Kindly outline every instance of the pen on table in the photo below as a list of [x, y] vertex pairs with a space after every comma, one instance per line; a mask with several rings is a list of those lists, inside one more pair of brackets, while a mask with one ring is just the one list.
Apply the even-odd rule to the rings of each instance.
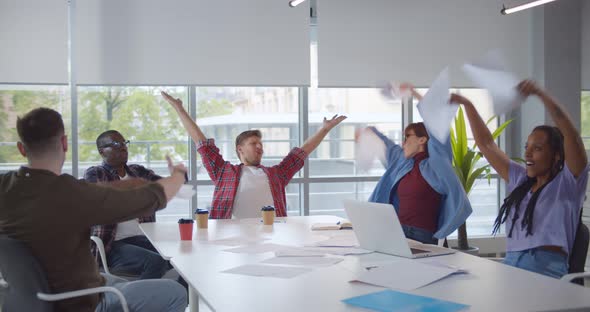
[[[274, 220], [274, 223], [286, 223], [286, 220]], [[264, 220], [260, 220], [261, 224], [263, 221]]]

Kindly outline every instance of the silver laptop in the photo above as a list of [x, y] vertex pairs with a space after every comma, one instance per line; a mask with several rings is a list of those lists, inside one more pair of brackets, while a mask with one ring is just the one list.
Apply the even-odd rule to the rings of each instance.
[[354, 232], [359, 242], [361, 248], [382, 253], [409, 258], [418, 258], [442, 255], [454, 253], [452, 249], [440, 247], [435, 245], [423, 244], [406, 238], [393, 205], [387, 204], [367, 202], [363, 202], [352, 200], [344, 200], [343, 204], [348, 217], [352, 224]]

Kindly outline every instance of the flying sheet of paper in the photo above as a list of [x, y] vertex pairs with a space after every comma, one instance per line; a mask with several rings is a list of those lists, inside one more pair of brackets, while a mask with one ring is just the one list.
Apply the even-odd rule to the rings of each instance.
[[516, 88], [520, 80], [511, 72], [507, 68], [505, 60], [500, 50], [492, 50], [484, 55], [482, 58], [474, 62], [463, 65], [463, 71], [478, 87], [487, 89], [491, 96], [493, 101], [494, 113], [498, 115], [504, 114], [520, 106], [525, 99]]
[[334, 265], [344, 260], [342, 258], [330, 257], [276, 257], [265, 260], [261, 263], [268, 264], [288, 265], [301, 266], [317, 266], [324, 267]]
[[241, 247], [226, 249], [224, 251], [236, 253], [243, 253], [252, 254], [270, 252], [274, 252], [288, 248], [290, 247], [288, 246], [281, 245], [269, 243], [267, 244], [259, 244], [249, 245]]
[[449, 79], [449, 72], [448, 68], [444, 68], [432, 84], [428, 91], [418, 105], [418, 109], [423, 119], [426, 126], [432, 135], [440, 142], [444, 143], [448, 139], [450, 132], [450, 126], [452, 121], [456, 114], [458, 107], [457, 105], [449, 103], [450, 94], [449, 93], [450, 84]]
[[373, 166], [375, 159], [377, 159], [383, 162], [386, 153], [385, 146], [382, 141], [372, 130], [368, 129], [362, 129], [360, 134], [356, 141], [355, 148], [355, 156], [357, 168], [362, 171], [366, 172], [370, 170]]
[[196, 192], [193, 185], [183, 184], [175, 196], [176, 198], [185, 199], [191, 199]]
[[408, 89], [402, 89], [400, 88], [400, 84], [394, 81], [390, 81], [392, 82], [387, 82], [383, 88], [381, 90], [381, 94], [386, 98], [392, 100], [396, 100], [405, 98], [409, 98], [411, 95], [411, 91]]
[[312, 269], [303, 267], [269, 266], [271, 265], [258, 265], [245, 265], [226, 270], [221, 272], [225, 273], [238, 274], [243, 275], [263, 277], [270, 277], [287, 279], [292, 278], [305, 273], [312, 271]]
[[360, 273], [351, 282], [356, 281], [379, 286], [384, 287], [401, 290], [413, 290], [439, 280], [458, 271], [447, 267], [435, 266], [426, 264], [415, 261], [411, 259], [402, 259], [392, 263], [380, 265]]

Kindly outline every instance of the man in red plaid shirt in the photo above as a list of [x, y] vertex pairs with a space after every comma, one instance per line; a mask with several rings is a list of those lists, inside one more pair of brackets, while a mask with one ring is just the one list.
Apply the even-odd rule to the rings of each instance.
[[343, 121], [347, 117], [335, 115], [331, 120], [324, 119], [322, 128], [316, 133], [305, 141], [302, 146], [293, 148], [287, 156], [277, 165], [270, 167], [261, 165], [263, 150], [260, 130], [249, 130], [241, 133], [236, 139], [236, 152], [242, 163], [237, 166], [223, 159], [213, 139], [207, 139], [198, 126], [183, 108], [182, 101], [162, 92], [163, 97], [171, 104], [178, 114], [185, 128], [197, 146], [197, 150], [201, 156], [203, 163], [215, 185], [212, 207], [210, 213], [210, 218], [219, 219], [259, 217], [261, 207], [268, 205], [274, 205], [277, 217], [285, 217], [287, 213], [285, 188], [295, 173], [303, 167], [305, 158], [317, 147], [330, 130]]

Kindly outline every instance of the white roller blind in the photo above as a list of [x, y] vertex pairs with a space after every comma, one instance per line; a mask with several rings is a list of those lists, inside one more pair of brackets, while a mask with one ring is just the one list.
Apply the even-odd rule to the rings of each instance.
[[582, 53], [581, 57], [582, 65], [582, 86], [583, 90], [590, 90], [590, 1], [583, 1], [582, 8]]
[[78, 49], [76, 53], [79, 67], [78, 83], [85, 84], [152, 85], [181, 84], [214, 85], [256, 85], [273, 86], [280, 85], [301, 86], [309, 84], [309, 5], [305, 4], [292, 9], [282, 0], [130, 0], [87, 0], [78, 2]]
[[67, 2], [63, 0], [0, 0], [0, 83], [42, 83], [51, 84], [68, 82], [67, 67]]
[[530, 74], [529, 63], [530, 52], [531, 14], [527, 12], [504, 16], [500, 14], [501, 2], [493, 0], [364, 0], [318, 0], [318, 82], [321, 87], [368, 87], [380, 85], [383, 81], [394, 80], [412, 81], [419, 86], [428, 86], [443, 67], [451, 65], [451, 83], [457, 87], [470, 87], [473, 83], [457, 69], [462, 64], [477, 57], [494, 48], [503, 49], [514, 71], [524, 78]]

